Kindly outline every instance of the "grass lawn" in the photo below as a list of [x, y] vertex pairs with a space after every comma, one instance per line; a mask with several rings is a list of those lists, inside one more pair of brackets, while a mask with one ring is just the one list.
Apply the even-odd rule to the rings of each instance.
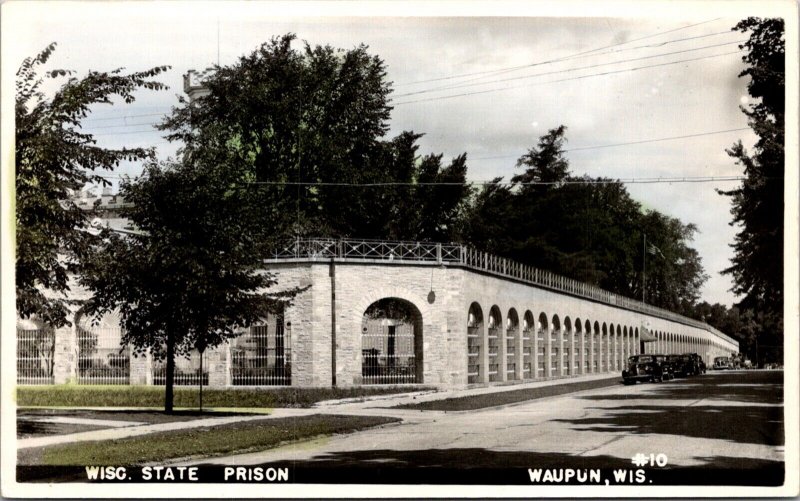
[[[164, 387], [152, 386], [53, 385], [46, 386], [17, 386], [17, 407], [125, 407], [164, 408]], [[211, 408], [265, 408], [288, 407], [309, 407], [320, 401], [334, 399], [366, 397], [367, 396], [417, 391], [422, 388], [394, 387], [376, 388], [247, 388], [203, 389], [203, 406]], [[199, 406], [198, 387], [175, 387], [174, 406], [178, 408], [195, 408]]]
[[398, 408], [420, 410], [459, 411], [472, 410], [509, 404], [590, 389], [612, 386], [621, 384], [619, 378], [612, 378], [580, 382], [567, 383], [533, 388], [505, 391], [431, 401], [414, 404], [406, 404], [395, 406]]
[[312, 415], [299, 417], [257, 420], [232, 424], [155, 433], [142, 436], [95, 442], [84, 442], [18, 450], [18, 465], [117, 465], [134, 466], [193, 456], [206, 457], [249, 452], [273, 448], [285, 442], [301, 440], [317, 436], [351, 432], [371, 427], [399, 421], [397, 418], [374, 416]]

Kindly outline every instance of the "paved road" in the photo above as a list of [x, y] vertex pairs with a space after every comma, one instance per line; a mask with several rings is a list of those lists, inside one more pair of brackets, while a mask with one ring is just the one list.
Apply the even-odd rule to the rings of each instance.
[[[453, 413], [434, 411], [407, 411], [376, 407], [387, 403], [361, 404], [360, 413], [402, 416], [404, 423], [255, 453], [198, 461], [193, 464], [260, 465], [288, 464], [297, 471], [314, 470], [313, 481], [343, 481], [349, 478], [362, 482], [418, 482], [424, 480], [447, 483], [447, 475], [460, 472], [453, 482], [468, 482], [464, 469], [474, 472], [475, 483], [505, 483], [504, 474], [492, 477], [492, 473], [535, 467], [608, 468], [632, 467], [630, 459], [635, 453], [667, 454], [669, 467], [655, 473], [672, 472], [672, 477], [654, 477], [667, 483], [765, 485], [783, 482], [783, 373], [779, 371], [731, 371], [657, 384], [620, 385], [523, 403], [505, 408]], [[353, 405], [342, 411], [359, 412]]]

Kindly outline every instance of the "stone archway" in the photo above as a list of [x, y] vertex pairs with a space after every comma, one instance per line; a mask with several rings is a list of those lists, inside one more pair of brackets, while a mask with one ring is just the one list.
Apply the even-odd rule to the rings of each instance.
[[422, 314], [414, 304], [404, 299], [389, 296], [376, 301], [369, 305], [364, 312], [362, 320], [361, 347], [361, 367], [362, 385], [378, 384], [417, 384], [423, 382], [423, 327]]

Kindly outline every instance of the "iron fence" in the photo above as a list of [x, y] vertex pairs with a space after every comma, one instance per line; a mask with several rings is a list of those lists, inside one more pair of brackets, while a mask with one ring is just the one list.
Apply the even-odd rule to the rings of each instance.
[[291, 386], [291, 344], [290, 333], [285, 329], [282, 315], [270, 317], [264, 324], [250, 327], [247, 333], [233, 339], [230, 349], [231, 357], [231, 383], [236, 386]]
[[506, 330], [506, 380], [516, 380], [516, 358], [517, 348], [516, 344], [517, 338], [517, 328], [515, 327]]
[[113, 385], [117, 384], [126, 385], [130, 383], [130, 352], [127, 346], [121, 346], [122, 331], [120, 328], [98, 327], [86, 328], [77, 326], [78, 356], [77, 378], [79, 384], [106, 384]]
[[[200, 363], [200, 353], [196, 350], [192, 350], [188, 356], [175, 358], [175, 369], [173, 375], [173, 384], [176, 386], [196, 386], [200, 385], [201, 381], [204, 386], [208, 385], [208, 371], [207, 364], [204, 364], [201, 372]], [[153, 363], [152, 373], [154, 385], [166, 385], [166, 362], [162, 360]]]
[[476, 325], [469, 325], [467, 333], [468, 367], [468, 383], [476, 383], [479, 381], [480, 371], [480, 359], [482, 346], [481, 345], [480, 327]]
[[410, 384], [418, 383], [415, 344], [415, 327], [413, 323], [369, 318], [365, 318], [362, 324], [362, 378], [363, 384]]
[[704, 323], [646, 303], [609, 292], [598, 287], [475, 249], [461, 244], [445, 243], [318, 238], [312, 239], [302, 239], [298, 238], [284, 243], [271, 252], [266, 261], [338, 259], [360, 261], [391, 261], [415, 263], [429, 263], [460, 266], [592, 300], [703, 329], [728, 342], [736, 344], [732, 338]]
[[17, 384], [36, 385], [54, 384], [54, 376], [55, 333], [52, 328], [46, 326], [36, 329], [17, 329]]

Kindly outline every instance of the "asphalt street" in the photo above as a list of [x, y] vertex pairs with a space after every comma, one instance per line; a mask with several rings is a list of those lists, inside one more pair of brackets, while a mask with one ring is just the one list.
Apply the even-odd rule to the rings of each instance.
[[649, 483], [680, 484], [781, 485], [783, 478], [783, 371], [722, 371], [663, 383], [651, 383], [628, 386], [618, 385], [521, 403], [510, 406], [453, 413], [390, 408], [391, 402], [366, 402], [338, 410], [356, 413], [402, 416], [404, 423], [292, 445], [268, 451], [202, 460], [184, 464], [223, 465], [287, 465], [295, 471], [296, 481], [329, 482], [365, 481], [391, 483], [517, 483], [530, 468], [634, 468], [631, 458], [638, 453], [666, 458], [666, 466], [646, 465]]

